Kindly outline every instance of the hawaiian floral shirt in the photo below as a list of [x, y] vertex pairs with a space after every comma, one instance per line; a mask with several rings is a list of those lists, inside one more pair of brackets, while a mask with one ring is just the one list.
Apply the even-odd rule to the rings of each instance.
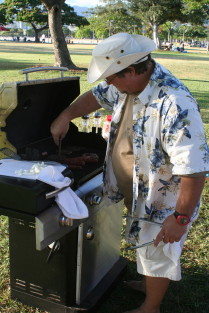
[[[198, 105], [187, 88], [182, 83], [160, 64], [156, 63], [154, 71], [147, 86], [139, 95], [134, 98], [133, 109], [133, 149], [135, 161], [133, 176], [133, 199], [132, 216], [138, 216], [161, 222], [175, 210], [176, 203], [178, 196], [180, 184], [180, 176], [185, 175], [202, 172], [209, 171], [209, 151]], [[112, 169], [111, 156], [111, 151], [117, 129], [118, 129], [121, 116], [125, 104], [126, 94], [122, 94], [112, 85], [107, 85], [106, 82], [102, 82], [92, 89], [94, 95], [101, 106], [108, 110], [112, 111], [112, 120], [109, 140], [107, 148], [106, 160], [104, 166], [104, 192], [112, 201], [117, 202], [124, 198], [119, 189]], [[198, 213], [199, 203], [194, 214]]]

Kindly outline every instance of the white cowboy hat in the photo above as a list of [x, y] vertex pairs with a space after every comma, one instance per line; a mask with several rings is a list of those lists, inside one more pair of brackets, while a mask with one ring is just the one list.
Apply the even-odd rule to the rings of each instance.
[[89, 83], [92, 83], [103, 78], [105, 78], [122, 70], [129, 66], [137, 61], [139, 62], [145, 61], [144, 57], [148, 55], [152, 51], [156, 49], [156, 46], [153, 40], [141, 35], [133, 35], [126, 33], [118, 33], [104, 40], [98, 44], [95, 48], [92, 53], [92, 59], [89, 66], [87, 77]]

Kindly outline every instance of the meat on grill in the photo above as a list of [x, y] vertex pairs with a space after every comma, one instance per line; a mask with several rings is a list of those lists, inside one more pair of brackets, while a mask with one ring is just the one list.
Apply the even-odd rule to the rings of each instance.
[[51, 155], [47, 156], [48, 159], [52, 161], [56, 161], [63, 164], [67, 165], [70, 169], [81, 169], [87, 164], [97, 163], [99, 159], [98, 155], [94, 153], [85, 153], [80, 156], [69, 157], [65, 155], [60, 156], [56, 155]]

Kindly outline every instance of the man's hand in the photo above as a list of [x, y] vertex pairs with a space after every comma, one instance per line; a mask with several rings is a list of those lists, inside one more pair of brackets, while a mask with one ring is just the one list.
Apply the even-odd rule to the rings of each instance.
[[64, 138], [67, 133], [69, 129], [69, 123], [74, 119], [81, 116], [89, 114], [101, 108], [93, 94], [91, 90], [80, 96], [62, 112], [61, 113], [55, 120], [51, 125], [51, 129], [52, 136], [54, 140], [57, 145], [59, 144], [59, 140]]
[[59, 140], [64, 138], [67, 133], [69, 129], [69, 120], [65, 117], [63, 113], [62, 113], [55, 119], [51, 125], [51, 126], [50, 130], [55, 143], [58, 145], [59, 144]]
[[164, 222], [161, 230], [156, 237], [154, 244], [156, 246], [158, 246], [159, 242], [162, 241], [165, 243], [172, 243], [180, 241], [181, 237], [186, 233], [187, 229], [187, 225], [183, 226], [178, 224], [173, 214], [166, 218]]
[[[197, 175], [189, 176], [181, 176], [180, 191], [178, 199], [176, 205], [176, 211], [182, 214], [187, 216], [192, 217], [193, 214], [201, 195], [204, 186], [205, 178], [205, 172], [201, 176]], [[166, 218], [164, 222], [161, 230], [158, 234], [153, 245], [157, 246], [161, 240], [165, 243], [172, 243], [180, 241], [181, 237], [186, 233], [187, 229], [187, 225], [179, 225], [174, 215], [172, 214]]]

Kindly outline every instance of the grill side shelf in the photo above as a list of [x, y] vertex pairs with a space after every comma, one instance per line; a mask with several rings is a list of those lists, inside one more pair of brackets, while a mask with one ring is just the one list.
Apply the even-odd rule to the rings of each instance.
[[[72, 223], [69, 223], [70, 226], [62, 227], [61, 222], [63, 216], [62, 212], [57, 205], [53, 205], [53, 206], [39, 214], [35, 219], [36, 228], [36, 250], [42, 250], [55, 241], [61, 238], [68, 233], [77, 227], [87, 219], [83, 219], [73, 220]], [[80, 197], [83, 200], [85, 196], [92, 192], [97, 188], [98, 188], [102, 185], [103, 173], [99, 174], [78, 188], [75, 192], [79, 198]], [[89, 218], [93, 213], [92, 209], [89, 213]], [[96, 211], [96, 205], [95, 208]]]

